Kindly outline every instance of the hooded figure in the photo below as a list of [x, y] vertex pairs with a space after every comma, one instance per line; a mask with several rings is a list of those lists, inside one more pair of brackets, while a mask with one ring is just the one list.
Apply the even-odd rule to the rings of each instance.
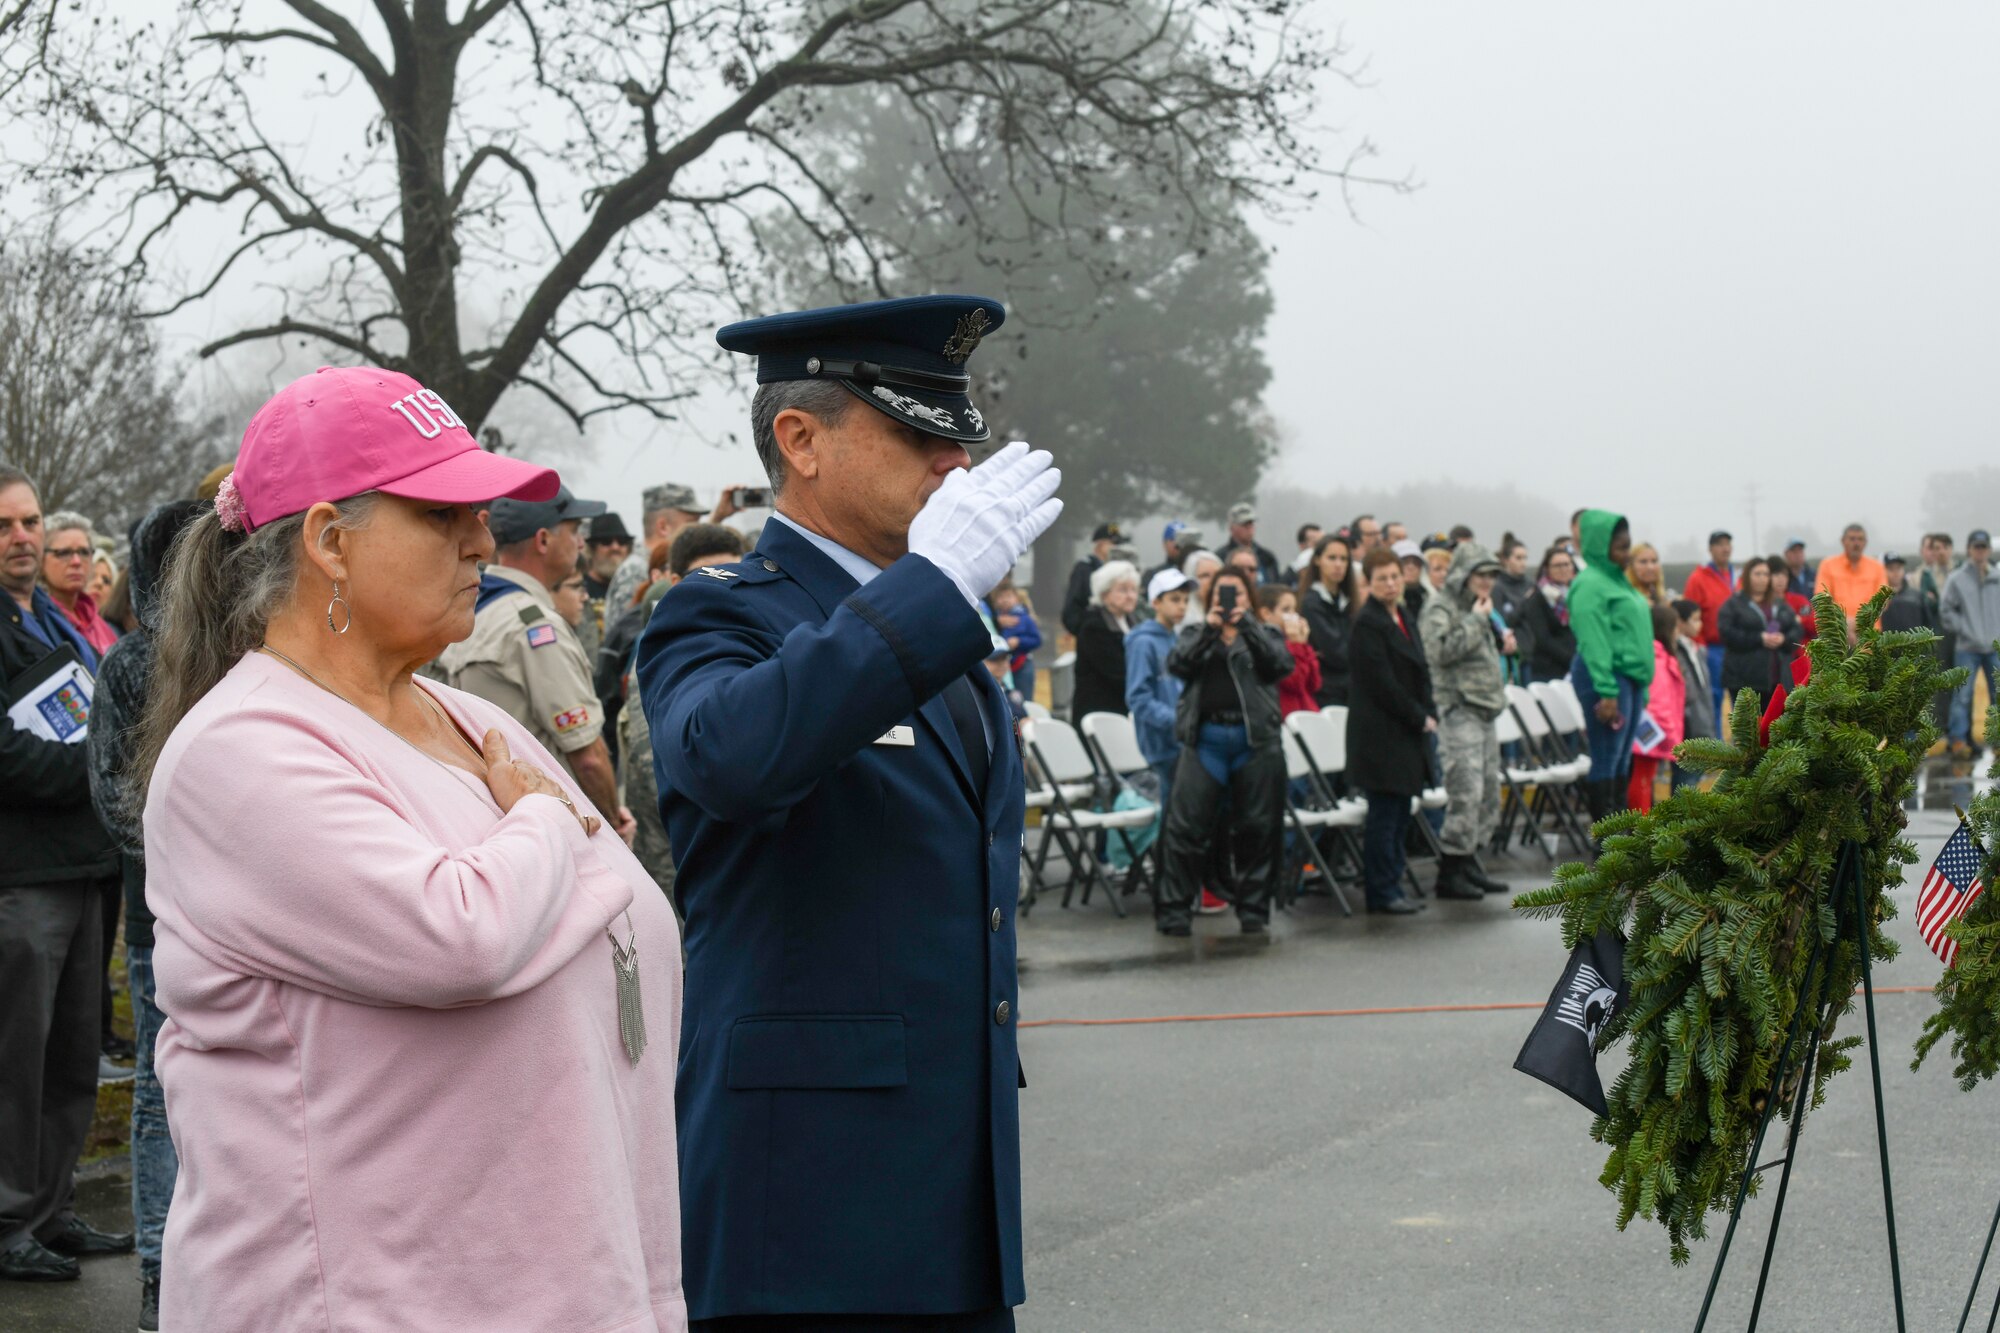
[[168, 1129], [162, 1089], [153, 1068], [153, 1050], [163, 1019], [155, 998], [153, 971], [154, 918], [146, 903], [142, 832], [138, 810], [127, 787], [132, 733], [145, 710], [155, 649], [158, 585], [175, 539], [207, 506], [191, 500], [177, 500], [155, 507], [130, 529], [130, 597], [138, 628], [121, 638], [106, 655], [97, 679], [87, 744], [92, 805], [118, 848], [124, 895], [128, 974], [137, 1058], [133, 1087], [132, 1144], [134, 1218], [144, 1310], [157, 1311], [164, 1225], [179, 1165]]
[[1449, 804], [1439, 841], [1443, 850], [1436, 893], [1439, 898], [1477, 899], [1484, 892], [1504, 892], [1506, 885], [1485, 875], [1476, 860], [1477, 849], [1492, 838], [1499, 818], [1501, 758], [1493, 723], [1506, 706], [1505, 680], [1492, 615], [1492, 589], [1502, 567], [1483, 546], [1468, 540], [1456, 546], [1443, 588], [1427, 602], [1419, 622], [1439, 717], [1439, 743]]
[[1587, 794], [1594, 819], [1616, 809], [1631, 767], [1633, 733], [1645, 706], [1654, 668], [1651, 610], [1642, 595], [1624, 578], [1624, 567], [1632, 548], [1628, 522], [1623, 516], [1604, 510], [1586, 510], [1578, 521], [1584, 565], [1569, 595], [1570, 625], [1578, 643], [1570, 677], [1585, 711], [1591, 760]]

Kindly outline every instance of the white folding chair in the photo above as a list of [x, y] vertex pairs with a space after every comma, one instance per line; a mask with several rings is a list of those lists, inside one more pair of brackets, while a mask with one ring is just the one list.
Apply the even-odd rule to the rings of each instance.
[[[1355, 831], [1365, 823], [1365, 803], [1339, 800], [1306, 741], [1307, 734], [1319, 733], [1324, 741], [1331, 724], [1319, 714], [1302, 712], [1288, 716], [1283, 737], [1287, 772], [1286, 809], [1296, 834], [1315, 852], [1328, 889], [1344, 916], [1352, 916], [1352, 908], [1342, 888], [1328, 842], [1360, 875], [1362, 864], [1360, 847]], [[1303, 806], [1293, 797], [1292, 785], [1302, 780], [1307, 783], [1311, 798]], [[1304, 889], [1302, 859], [1291, 896]]]
[[[1151, 802], [1127, 810], [1097, 811], [1075, 804], [1066, 793], [1075, 787], [1094, 788], [1097, 770], [1085, 744], [1074, 728], [1061, 720], [1022, 723], [1023, 741], [1051, 783], [1052, 799], [1043, 812], [1043, 836], [1032, 867], [1038, 882], [1052, 841], [1059, 846], [1072, 871], [1064, 889], [1062, 905], [1068, 908], [1073, 892], [1081, 887], [1081, 903], [1087, 905], [1091, 891], [1103, 879], [1092, 845], [1099, 830], [1114, 834], [1121, 839], [1136, 866], [1141, 857], [1131, 841], [1131, 831], [1151, 824], [1158, 810]], [[1116, 914], [1127, 915], [1116, 894], [1106, 891]]]
[[[1152, 767], [1138, 743], [1135, 724], [1128, 715], [1105, 712], [1086, 714], [1081, 723], [1081, 732], [1090, 744], [1103, 771], [1122, 779], [1128, 779], [1142, 772], [1150, 773]], [[1149, 877], [1156, 894], [1160, 876], [1165, 872], [1161, 846], [1164, 830], [1165, 811], [1155, 804], [1161, 828], [1145, 852], [1153, 862]], [[1136, 860], [1126, 883], [1126, 895], [1135, 891], [1141, 864]]]
[[1049, 708], [1033, 700], [1025, 700], [1023, 704], [1025, 714], [1028, 718], [1040, 721], [1052, 720], [1053, 716]]
[[[1314, 764], [1329, 781], [1344, 776], [1347, 766], [1347, 728], [1349, 708], [1340, 704], [1321, 707], [1317, 715], [1299, 713], [1286, 720], [1300, 735]], [[1412, 811], [1419, 816], [1411, 822], [1422, 825], [1422, 836], [1430, 848], [1436, 849], [1435, 837], [1421, 817], [1420, 797], [1412, 800]], [[1427, 896], [1421, 883], [1406, 863], [1405, 878], [1414, 897]], [[1367, 801], [1359, 796], [1346, 798], [1365, 824]]]

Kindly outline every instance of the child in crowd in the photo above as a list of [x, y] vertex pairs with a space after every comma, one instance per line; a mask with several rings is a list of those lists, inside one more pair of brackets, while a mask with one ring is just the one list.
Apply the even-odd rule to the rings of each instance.
[[1024, 700], [1033, 700], [1036, 681], [1036, 667], [1031, 654], [1043, 644], [1038, 624], [1021, 591], [1009, 581], [1004, 581], [989, 594], [988, 604], [999, 634], [1005, 639], [1011, 651], [1009, 661], [1014, 687]]
[[1282, 633], [1294, 664], [1292, 673], [1279, 681], [1281, 716], [1303, 711], [1317, 711], [1319, 706], [1316, 699], [1322, 680], [1318, 655], [1310, 645], [1310, 628], [1298, 610], [1297, 595], [1290, 586], [1266, 584], [1258, 589], [1258, 619]]
[[[1685, 692], [1683, 739], [1713, 738], [1719, 735], [1706, 647], [1701, 641], [1704, 625], [1704, 609], [1697, 603], [1683, 597], [1672, 604], [1679, 622], [1675, 650]], [[1672, 770], [1672, 788], [1699, 785], [1700, 775], [1675, 764]]]
[[1651, 610], [1654, 639], [1654, 671], [1644, 717], [1640, 721], [1633, 742], [1634, 759], [1627, 794], [1628, 808], [1643, 812], [1651, 811], [1659, 766], [1663, 761], [1671, 765], [1674, 748], [1684, 739], [1686, 699], [1689, 691], [1675, 647], [1680, 633], [1681, 619], [1672, 605], [1654, 605]]

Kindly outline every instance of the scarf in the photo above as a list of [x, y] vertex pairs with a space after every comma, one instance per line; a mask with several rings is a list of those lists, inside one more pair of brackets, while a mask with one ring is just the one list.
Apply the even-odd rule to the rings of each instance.
[[1570, 613], [1567, 603], [1567, 593], [1571, 585], [1559, 585], [1545, 578], [1538, 581], [1538, 590], [1551, 607], [1560, 625], [1567, 628], [1570, 622]]

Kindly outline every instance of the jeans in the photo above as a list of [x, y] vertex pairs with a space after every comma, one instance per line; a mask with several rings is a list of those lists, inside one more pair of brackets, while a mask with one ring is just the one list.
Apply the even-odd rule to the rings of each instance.
[[1955, 653], [1955, 666], [1969, 670], [1968, 678], [1953, 694], [1948, 732], [1950, 741], [1971, 740], [1971, 722], [1974, 679], [1981, 673], [1985, 674], [1990, 707], [2000, 702], [1995, 693], [1996, 674], [2000, 674], [2000, 655], [1989, 649], [1984, 651], [1960, 649]]
[[1591, 762], [1589, 780], [1594, 782], [1629, 778], [1633, 756], [1632, 745], [1639, 717], [1646, 707], [1649, 688], [1624, 677], [1617, 677], [1617, 701], [1622, 720], [1616, 728], [1597, 719], [1595, 708], [1598, 697], [1580, 655], [1572, 666], [1571, 679], [1577, 691], [1586, 718], [1586, 735]]
[[163, 1232], [178, 1173], [177, 1153], [169, 1133], [163, 1095], [154, 1064], [154, 1048], [164, 1018], [156, 1002], [152, 949], [128, 946], [128, 979], [132, 1004], [137, 1061], [134, 1079], [131, 1122], [132, 1198], [136, 1245], [143, 1278], [159, 1279]]
[[1406, 869], [1405, 839], [1411, 814], [1411, 799], [1408, 795], [1367, 793], [1368, 808], [1363, 833], [1363, 865], [1366, 903], [1371, 906], [1385, 905], [1402, 897], [1401, 883]]
[[1219, 785], [1227, 786], [1231, 777], [1247, 764], [1253, 753], [1248, 741], [1247, 730], [1244, 726], [1203, 723], [1200, 727], [1197, 746], [1197, 756], [1203, 767]]
[[1033, 701], [1035, 697], [1034, 691], [1036, 683], [1037, 666], [1031, 656], [1018, 667], [1013, 669], [1012, 675], [1014, 686], [1020, 693], [1024, 701]]

